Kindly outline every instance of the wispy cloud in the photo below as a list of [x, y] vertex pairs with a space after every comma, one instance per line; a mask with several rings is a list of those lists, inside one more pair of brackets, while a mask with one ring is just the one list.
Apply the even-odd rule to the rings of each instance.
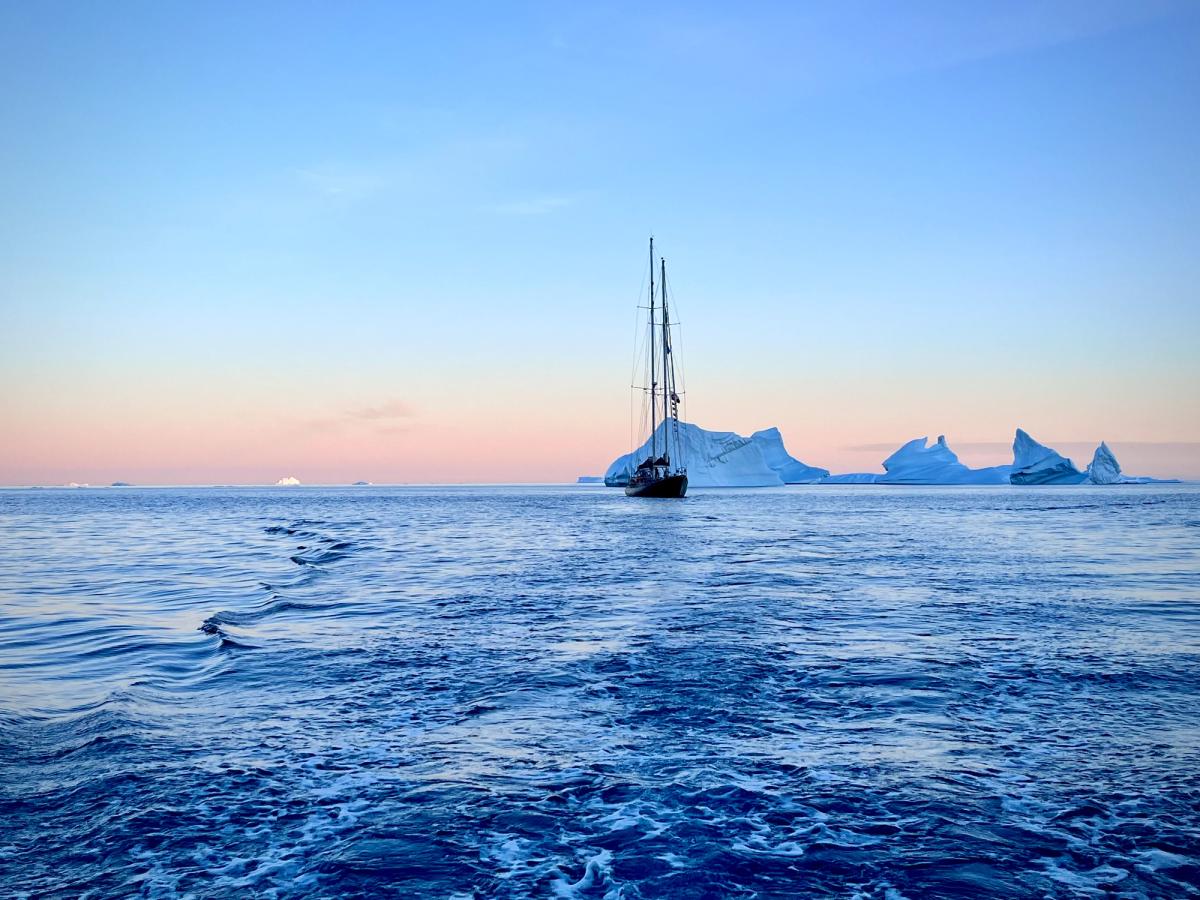
[[415, 417], [415, 412], [407, 403], [398, 399], [393, 399], [371, 406], [357, 407], [326, 415], [303, 419], [293, 423], [293, 430], [302, 433], [329, 433], [341, 431], [349, 427], [359, 427], [374, 423], [376, 432], [382, 434], [393, 434], [407, 431], [410, 426], [402, 421]]
[[390, 420], [413, 417], [414, 413], [409, 405], [400, 400], [391, 400], [379, 405], [348, 410], [344, 415], [349, 419], [369, 421]]

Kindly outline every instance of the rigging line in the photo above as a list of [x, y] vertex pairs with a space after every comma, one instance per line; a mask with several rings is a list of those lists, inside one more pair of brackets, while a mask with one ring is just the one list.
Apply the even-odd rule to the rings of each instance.
[[[644, 351], [644, 336], [642, 332], [639, 309], [641, 296], [646, 284], [646, 278], [644, 274], [639, 280], [634, 307], [634, 339], [633, 344], [634, 350], [630, 377], [631, 385], [638, 380], [638, 362]], [[633, 399], [631, 395], [629, 410], [629, 424], [630, 428], [629, 445], [629, 452], [631, 456], [636, 448], [637, 418]]]

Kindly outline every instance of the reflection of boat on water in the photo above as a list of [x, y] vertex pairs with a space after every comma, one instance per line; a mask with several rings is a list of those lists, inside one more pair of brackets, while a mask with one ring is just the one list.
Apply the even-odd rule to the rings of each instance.
[[[685, 495], [688, 483], [686, 467], [681, 464], [678, 419], [679, 396], [676, 389], [674, 362], [671, 346], [666, 280], [665, 259], [660, 259], [661, 322], [657, 320], [653, 237], [650, 243], [649, 328], [649, 353], [647, 374], [642, 390], [649, 393], [650, 455], [636, 466], [624, 491], [629, 497], [680, 498]], [[662, 422], [661, 454], [659, 444], [658, 411], [661, 386]], [[673, 448], [676, 460], [672, 461]], [[658, 363], [661, 355], [661, 371]], [[661, 373], [661, 385], [657, 379]]]

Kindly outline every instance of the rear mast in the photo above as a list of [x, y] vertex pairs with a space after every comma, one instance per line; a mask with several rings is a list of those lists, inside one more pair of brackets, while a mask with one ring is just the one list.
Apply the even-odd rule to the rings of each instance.
[[673, 467], [676, 472], [681, 469], [678, 411], [678, 395], [676, 389], [676, 375], [674, 365], [674, 357], [670, 342], [668, 299], [667, 283], [664, 258], [662, 262], [660, 291], [662, 295], [663, 316], [664, 320], [663, 335], [664, 377], [666, 381], [664, 385], [664, 422], [668, 414], [666, 404], [670, 402], [671, 431], [675, 444], [676, 459]]
[[669, 471], [670, 463], [667, 422], [668, 412], [668, 399], [671, 388], [668, 370], [668, 356], [669, 352], [668, 333], [668, 315], [665, 268], [665, 258], [660, 258], [661, 268], [660, 288], [662, 299], [662, 339], [663, 391], [664, 450], [664, 457], [667, 461]]

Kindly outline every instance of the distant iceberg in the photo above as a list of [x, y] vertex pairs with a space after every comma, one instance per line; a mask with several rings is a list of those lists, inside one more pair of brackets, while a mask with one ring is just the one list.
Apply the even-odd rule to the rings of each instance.
[[972, 469], [961, 463], [948, 445], [943, 434], [932, 446], [927, 446], [927, 437], [917, 438], [905, 444], [883, 462], [885, 474], [877, 477], [876, 483], [908, 485], [949, 485], [962, 484], [985, 485], [1008, 485], [1010, 467], [1002, 466], [979, 469]]
[[1150, 477], [1124, 475], [1115, 456], [1106, 443], [1102, 441], [1095, 451], [1092, 461], [1085, 471], [1086, 483], [1098, 485], [1125, 484], [1174, 483], [1174, 479], [1158, 479]]
[[1093, 484], [1114, 484], [1123, 482], [1120, 466], [1114, 454], [1103, 440], [1095, 452], [1092, 461], [1085, 471], [1088, 481]]
[[903, 445], [883, 462], [885, 474], [859, 473], [831, 475], [821, 479], [820, 484], [970, 485], [1057, 485], [1090, 484], [1094, 485], [1159, 483], [1161, 479], [1125, 476], [1109, 446], [1102, 442], [1096, 451], [1091, 464], [1082, 472], [1067, 458], [1038, 442], [1022, 429], [1017, 429], [1013, 445], [1014, 464], [972, 469], [962, 464], [941, 435], [931, 447], [926, 438], [917, 438]]
[[[943, 435], [930, 445], [926, 436], [908, 441], [883, 461], [884, 473], [852, 473], [831, 475], [826, 469], [807, 465], [788, 454], [778, 428], [767, 428], [745, 437], [732, 432], [709, 431], [688, 423], [679, 423], [682, 462], [687, 466], [690, 485], [697, 487], [757, 487], [787, 484], [976, 485], [1095, 485], [1162, 483], [1162, 479], [1124, 475], [1110, 447], [1103, 441], [1096, 450], [1090, 465], [1083, 472], [1069, 459], [1032, 438], [1025, 430], [1018, 428], [1015, 433], [1012, 464], [973, 469], [960, 462]], [[602, 479], [607, 486], [625, 486], [633, 466], [651, 454], [649, 440], [636, 451], [617, 458]], [[661, 452], [666, 423], [656, 429], [656, 438]], [[591, 476], [581, 476], [578, 483], [589, 483]]]
[[846, 474], [830, 475], [820, 479], [820, 484], [874, 484], [880, 479], [880, 475], [872, 473], [850, 473]]
[[[756, 432], [749, 437], [730, 432], [709, 431], [693, 424], [680, 422], [678, 427], [680, 448], [676, 451], [672, 435], [672, 452], [687, 469], [689, 485], [693, 487], [761, 487], [800, 483], [815, 483], [829, 474], [828, 470], [807, 465], [787, 454], [778, 428], [771, 428]], [[609, 486], [623, 486], [628, 483], [631, 471], [637, 462], [650, 456], [651, 444], [649, 440], [638, 449], [615, 460], [605, 473], [604, 483]], [[670, 423], [660, 423], [654, 435], [660, 452]]]
[[301, 485], [301, 481], [293, 476], [286, 476], [281, 478], [276, 482], [276, 486], [296, 486]]
[[603, 484], [605, 480], [604, 476], [578, 476], [576, 484]]
[[1014, 459], [1011, 476], [1011, 484], [1020, 485], [1080, 484], [1088, 477], [1077, 469], [1072, 462], [1055, 451], [1039, 443], [1019, 427], [1016, 431], [1013, 446]]

